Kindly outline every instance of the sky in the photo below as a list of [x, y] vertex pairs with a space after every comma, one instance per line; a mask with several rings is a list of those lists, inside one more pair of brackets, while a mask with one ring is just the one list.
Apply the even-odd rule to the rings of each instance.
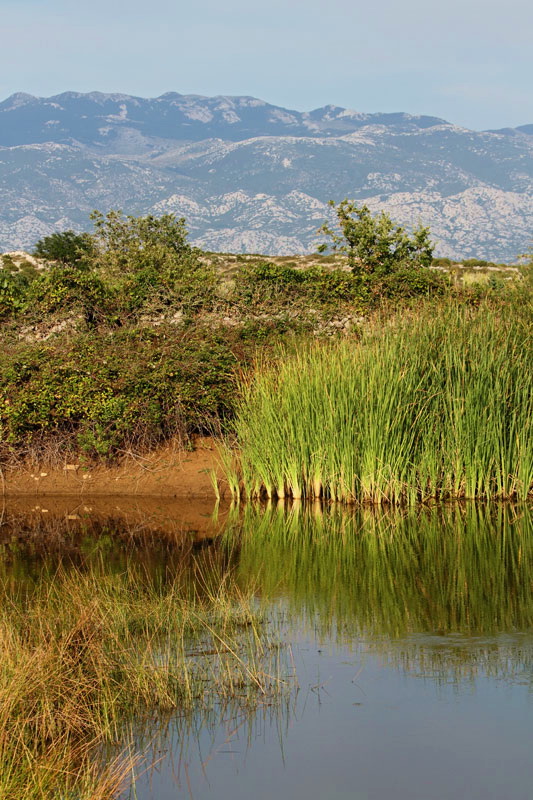
[[0, 100], [19, 90], [44, 97], [68, 90], [118, 92], [153, 98], [168, 91], [207, 95], [253, 95], [274, 104], [303, 111], [333, 104], [366, 112], [403, 112], [434, 115], [475, 130], [533, 124], [533, 1], [521, 0], [333, 0], [133, 0], [0, 0]]

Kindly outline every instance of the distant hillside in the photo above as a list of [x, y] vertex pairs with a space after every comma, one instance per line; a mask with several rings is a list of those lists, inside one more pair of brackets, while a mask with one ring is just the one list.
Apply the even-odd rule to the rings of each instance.
[[38, 238], [59, 228], [87, 229], [91, 209], [121, 208], [131, 214], [172, 212], [186, 217], [193, 240], [209, 250], [282, 254], [313, 251], [317, 245], [316, 229], [330, 213], [326, 201], [347, 196], [367, 202], [374, 211], [383, 208], [404, 224], [429, 223], [441, 255], [511, 261], [531, 245], [533, 212], [533, 126], [474, 133], [438, 118], [403, 114], [366, 114], [331, 106], [304, 113], [282, 109], [251, 97], [201, 97], [169, 93], [153, 100], [116, 94], [66, 92], [48, 99], [17, 93], [0, 104], [0, 250], [31, 247]]

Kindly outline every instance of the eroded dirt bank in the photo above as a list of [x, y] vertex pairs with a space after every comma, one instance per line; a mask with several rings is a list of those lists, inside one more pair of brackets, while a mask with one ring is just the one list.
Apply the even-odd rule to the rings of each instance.
[[53, 495], [86, 497], [127, 495], [141, 497], [215, 500], [212, 476], [213, 469], [218, 477], [221, 494], [225, 495], [226, 483], [222, 480], [217, 448], [215, 441], [207, 438], [199, 438], [194, 443], [194, 451], [188, 452], [173, 443], [147, 454], [129, 454], [116, 466], [89, 466], [77, 461], [52, 468], [44, 464], [34, 463], [3, 469], [3, 494], [10, 497], [20, 495], [40, 497]]

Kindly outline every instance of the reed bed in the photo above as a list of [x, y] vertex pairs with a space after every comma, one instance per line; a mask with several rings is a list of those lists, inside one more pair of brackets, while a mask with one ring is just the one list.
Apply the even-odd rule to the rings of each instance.
[[69, 798], [77, 800], [110, 800], [131, 780], [138, 759], [135, 748], [139, 730], [161, 717], [208, 714], [221, 707], [252, 711], [266, 698], [268, 703], [288, 686], [279, 677], [279, 650], [270, 642], [251, 603], [251, 595], [241, 592], [230, 577], [212, 584], [205, 578], [198, 585], [185, 584], [181, 578], [157, 584], [138, 568], [111, 575], [103, 568], [60, 568], [51, 580], [48, 570], [17, 593], [11, 581], [0, 583], [0, 648], [0, 799], [5, 800]]
[[321, 498], [348, 503], [403, 504], [450, 498], [486, 498], [525, 499], [533, 487], [533, 326], [528, 315], [452, 306], [423, 312], [411, 319], [398, 318], [358, 339], [307, 346], [273, 366], [257, 366], [251, 378], [243, 381], [235, 426], [237, 445], [237, 465], [226, 456], [228, 480], [234, 497]]

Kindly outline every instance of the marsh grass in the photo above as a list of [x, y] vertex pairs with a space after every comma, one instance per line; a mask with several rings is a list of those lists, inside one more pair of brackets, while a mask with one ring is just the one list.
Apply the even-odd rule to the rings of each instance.
[[452, 305], [397, 318], [367, 333], [362, 339], [304, 346], [294, 355], [283, 358], [273, 367], [258, 364], [250, 379], [243, 381], [235, 426], [240, 462], [239, 488], [233, 474], [229, 482], [235, 497], [319, 498], [346, 502], [407, 504], [450, 498], [525, 499], [533, 486], [533, 383], [530, 376], [533, 359], [533, 329], [531, 318], [510, 306], [498, 312], [487, 307], [474, 309]]
[[171, 580], [154, 582], [140, 569], [130, 568], [114, 575], [94, 565], [87, 570], [60, 566], [51, 580], [47, 570], [17, 591], [7, 579], [0, 586], [1, 609], [0, 614], [0, 799], [70, 797], [83, 800], [113, 797], [130, 780], [138, 758], [128, 731], [160, 716], [177, 715], [183, 717], [212, 710], [216, 706], [231, 706], [250, 711], [287, 688], [279, 673], [279, 648], [269, 640], [248, 595], [239, 590], [229, 574], [212, 582], [208, 570], [193, 585], [179, 575]]

